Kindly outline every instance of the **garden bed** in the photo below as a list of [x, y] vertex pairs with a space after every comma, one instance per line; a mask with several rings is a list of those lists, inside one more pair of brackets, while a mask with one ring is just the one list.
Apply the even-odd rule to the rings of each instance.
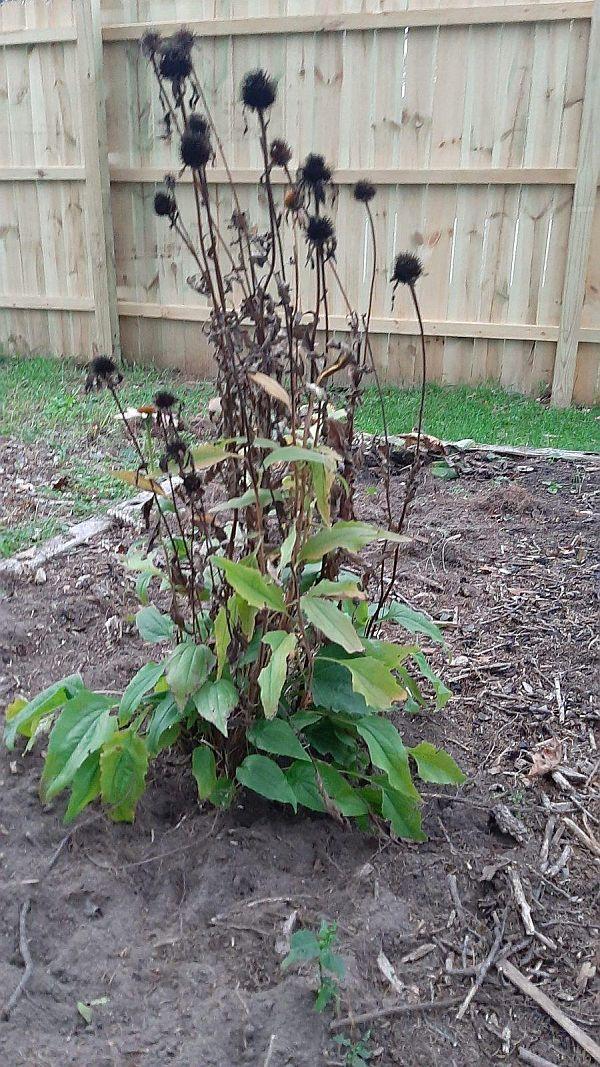
[[[562, 820], [569, 819], [598, 833], [597, 752], [597, 603], [597, 464], [505, 459], [472, 455], [462, 460], [459, 480], [442, 481], [427, 474], [408, 527], [414, 541], [403, 556], [396, 592], [445, 625], [450, 655], [443, 673], [455, 696], [443, 712], [397, 722], [409, 740], [425, 738], [448, 748], [469, 775], [463, 789], [425, 788], [426, 844], [416, 846], [358, 833], [319, 816], [288, 816], [253, 798], [225, 814], [197, 808], [187, 765], [168, 753], [157, 766], [133, 827], [111, 824], [98, 814], [87, 815], [56, 857], [63, 835], [60, 806], [42, 811], [36, 791], [40, 756], [2, 752], [0, 987], [5, 1001], [23, 974], [18, 947], [19, 906], [30, 895], [27, 929], [34, 970], [26, 992], [0, 1030], [4, 1063], [52, 1065], [226, 1067], [236, 1064], [306, 1067], [346, 1061], [329, 1028], [334, 1015], [313, 1012], [311, 965], [296, 973], [281, 973], [283, 925], [293, 911], [302, 927], [336, 919], [347, 972], [339, 1012], [343, 1017], [395, 1004], [465, 996], [474, 977], [447, 972], [479, 965], [492, 945], [495, 925], [505, 919], [503, 942], [513, 964], [597, 1040], [599, 988], [593, 944], [598, 942], [599, 861]], [[77, 669], [92, 687], [121, 688], [145, 658], [142, 644], [130, 623], [136, 607], [129, 579], [118, 561], [134, 535], [115, 530], [48, 565], [45, 585], [5, 582], [0, 598], [0, 695], [4, 704]], [[355, 1042], [370, 1029], [371, 1065], [518, 1063], [520, 1045], [557, 1064], [589, 1064], [590, 1058], [525, 995], [506, 983], [493, 966], [461, 1022], [454, 1008], [379, 1019], [340, 1031]], [[537, 744], [556, 738], [565, 744], [557, 779], [527, 777]], [[374, 522], [383, 505], [379, 480], [366, 474], [359, 493], [361, 512]], [[522, 842], [499, 830], [490, 813], [501, 803], [526, 827]], [[539, 936], [526, 937], [513, 875], [521, 884]], [[395, 993], [378, 964], [382, 951], [402, 984]], [[87, 1025], [76, 1006], [102, 998]], [[544, 867], [542, 842], [553, 825], [549, 854]], [[571, 849], [561, 870], [552, 871], [567, 844]], [[393, 481], [395, 502], [402, 501], [402, 478]]]

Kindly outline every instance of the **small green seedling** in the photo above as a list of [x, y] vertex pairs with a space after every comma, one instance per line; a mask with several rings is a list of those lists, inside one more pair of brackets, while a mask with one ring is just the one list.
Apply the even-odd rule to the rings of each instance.
[[324, 919], [317, 933], [310, 930], [301, 930], [294, 933], [291, 939], [291, 950], [282, 963], [282, 968], [315, 960], [317, 964], [319, 981], [315, 999], [315, 1010], [322, 1013], [329, 1004], [339, 998], [339, 988], [338, 979], [344, 979], [345, 967], [343, 959], [332, 950], [337, 940], [337, 923], [328, 924]]
[[370, 1042], [370, 1031], [368, 1031], [357, 1042], [353, 1042], [350, 1038], [344, 1035], [339, 1035], [334, 1038], [334, 1042], [343, 1050], [345, 1056], [344, 1063], [345, 1067], [367, 1067], [373, 1056], [373, 1052], [369, 1050], [367, 1046]]
[[83, 1018], [87, 1025], [91, 1025], [93, 1016], [92, 1008], [105, 1005], [109, 1002], [109, 998], [106, 996], [94, 999], [88, 1002], [77, 1001], [77, 1010], [81, 1017]]

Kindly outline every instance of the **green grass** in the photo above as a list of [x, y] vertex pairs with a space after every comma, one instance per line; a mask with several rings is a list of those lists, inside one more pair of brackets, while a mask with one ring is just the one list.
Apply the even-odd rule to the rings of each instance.
[[48, 540], [64, 529], [65, 525], [51, 518], [47, 518], [35, 523], [27, 522], [16, 528], [4, 528], [0, 523], [0, 558], [7, 558], [20, 551], [34, 544]]
[[[558, 410], [536, 400], [506, 393], [495, 385], [446, 387], [432, 384], [427, 389], [424, 418], [425, 432], [446, 440], [471, 439], [481, 443], [591, 451], [600, 452], [600, 408]], [[419, 401], [419, 389], [402, 390], [389, 388], [384, 390], [385, 406], [389, 434], [397, 434], [409, 432], [416, 424]], [[380, 404], [376, 390], [369, 387], [357, 418], [357, 427], [369, 432], [380, 432], [382, 428]]]

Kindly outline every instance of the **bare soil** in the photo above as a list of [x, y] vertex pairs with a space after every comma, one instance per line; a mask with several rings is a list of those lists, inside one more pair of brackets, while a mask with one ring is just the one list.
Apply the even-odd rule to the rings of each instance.
[[[598, 669], [598, 464], [503, 460], [476, 455], [463, 462], [460, 479], [446, 483], [427, 474], [408, 527], [415, 539], [403, 558], [396, 591], [445, 625], [449, 649], [443, 673], [455, 696], [443, 712], [398, 721], [407, 737], [446, 745], [470, 776], [463, 789], [424, 788], [427, 844], [416, 846], [344, 829], [325, 817], [294, 816], [245, 797], [226, 815], [198, 808], [189, 771], [174, 751], [157, 764], [134, 826], [112, 825], [96, 810], [81, 817], [79, 827], [55, 854], [64, 836], [60, 804], [42, 810], [37, 794], [40, 755], [0, 752], [0, 1002], [4, 1004], [24, 973], [18, 934], [20, 905], [31, 897], [26, 929], [35, 971], [8, 1021], [0, 1021], [0, 1062], [7, 1067], [117, 1067], [234, 1067], [312, 1067], [345, 1062], [329, 1028], [334, 1015], [317, 1016], [312, 1007], [315, 972], [281, 973], [283, 924], [293, 911], [304, 927], [335, 919], [347, 971], [338, 1012], [343, 1017], [396, 1004], [465, 996], [493, 941], [495, 924], [504, 921], [503, 948], [515, 965], [597, 1041], [600, 1037], [599, 859], [568, 830], [565, 817], [598, 836]], [[6, 582], [0, 593], [0, 696], [4, 704], [77, 669], [91, 686], [119, 690], [144, 660], [145, 651], [130, 623], [137, 604], [119, 560], [133, 534], [118, 531], [48, 565], [45, 585]], [[370, 1063], [375, 1066], [517, 1064], [521, 1045], [556, 1064], [588, 1064], [591, 1059], [526, 996], [507, 983], [493, 966], [462, 1021], [456, 1019], [457, 1007], [380, 1019], [341, 1031], [353, 1041], [370, 1029]], [[557, 737], [563, 744], [563, 783], [528, 775], [537, 744]], [[361, 485], [361, 512], [374, 519], [384, 506], [376, 471]], [[500, 802], [525, 825], [522, 843], [499, 828], [490, 812]], [[518, 874], [539, 936], [526, 936], [509, 871]], [[395, 968], [402, 990], [394, 993], [377, 964], [382, 951]], [[102, 998], [87, 1026], [76, 1006]], [[553, 828], [547, 864], [540, 860], [545, 831]], [[402, 505], [402, 476], [394, 481], [394, 507]]]

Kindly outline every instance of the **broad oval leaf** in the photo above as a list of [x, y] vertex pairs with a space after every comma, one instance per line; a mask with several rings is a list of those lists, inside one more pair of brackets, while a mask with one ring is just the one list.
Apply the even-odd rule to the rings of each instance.
[[363, 652], [363, 645], [348, 615], [343, 612], [334, 604], [326, 600], [314, 596], [306, 595], [301, 597], [300, 602], [301, 608], [308, 621], [329, 640], [341, 646], [349, 653]]
[[226, 679], [221, 679], [214, 681], [209, 681], [194, 695], [193, 700], [199, 715], [204, 719], [212, 724], [226, 737], [228, 733], [228, 719], [239, 703], [239, 694], [234, 685]]
[[208, 745], [203, 744], [196, 747], [192, 754], [192, 773], [196, 781], [198, 789], [198, 795], [200, 800], [206, 800], [210, 798], [214, 791], [217, 783], [216, 766], [214, 754], [212, 750]]
[[321, 559], [326, 554], [339, 548], [347, 549], [352, 552], [357, 552], [371, 542], [381, 540], [397, 543], [409, 543], [411, 538], [367, 523], [349, 520], [340, 520], [329, 527], [321, 530], [307, 540], [300, 555], [301, 560], [308, 562], [315, 562]]
[[369, 706], [378, 710], [384, 710], [389, 708], [396, 702], [405, 700], [407, 695], [406, 690], [400, 686], [392, 674], [378, 658], [366, 655], [349, 658], [343, 658], [328, 652], [322, 659], [330, 659], [340, 664], [351, 673], [353, 690], [362, 695]]
[[298, 803], [310, 810], [321, 813], [326, 812], [326, 808], [318, 788], [315, 769], [311, 762], [295, 760], [284, 772], [287, 779], [296, 797]]
[[102, 800], [109, 806], [109, 815], [115, 821], [133, 822], [137, 802], [145, 790], [145, 781], [148, 765], [148, 751], [142, 739], [130, 730], [116, 732], [103, 747], [100, 757], [100, 775]]
[[283, 803], [289, 803], [297, 812], [297, 799], [283, 772], [276, 762], [267, 757], [260, 755], [251, 755], [246, 757], [242, 764], [237, 768], [236, 775], [241, 784], [267, 799]]
[[277, 463], [292, 463], [299, 462], [320, 465], [335, 469], [340, 457], [332, 449], [324, 448], [306, 448], [294, 445], [275, 448], [266, 458], [263, 465], [267, 468]]
[[50, 800], [70, 784], [79, 768], [91, 753], [100, 749], [117, 729], [116, 718], [109, 713], [116, 703], [115, 697], [95, 693], [83, 688], [66, 703], [51, 732], [41, 783], [43, 799]]
[[211, 467], [227, 460], [238, 460], [242, 457], [238, 453], [232, 452], [228, 452], [218, 445], [214, 444], [204, 444], [191, 449], [191, 453], [194, 461], [195, 470], [207, 469]]
[[417, 804], [412, 801], [403, 794], [383, 783], [381, 810], [383, 817], [388, 820], [392, 828], [398, 837], [417, 842], [425, 842], [427, 838], [422, 829], [421, 811]]
[[214, 655], [207, 646], [195, 644], [189, 641], [184, 641], [176, 648], [167, 662], [165, 675], [167, 684], [172, 693], [179, 708], [183, 710], [188, 698], [197, 692], [206, 680], [215, 661]]
[[436, 706], [441, 709], [446, 705], [453, 695], [451, 690], [447, 687], [443, 681], [431, 667], [425, 655], [417, 649], [411, 650], [411, 657], [417, 665], [421, 673], [431, 684], [434, 690], [436, 698]]
[[322, 761], [313, 761], [327, 795], [334, 803], [343, 816], [358, 816], [368, 814], [370, 809], [368, 804], [351, 785], [343, 775], [329, 764]]
[[130, 681], [125, 690], [120, 702], [118, 716], [121, 725], [127, 722], [139, 706], [143, 699], [155, 686], [164, 673], [166, 665], [150, 661], [143, 666]]
[[323, 579], [311, 587], [307, 595], [311, 597], [317, 597], [328, 598], [334, 600], [366, 600], [367, 596], [366, 592], [358, 587], [357, 581], [347, 580], [338, 580], [334, 581]]
[[212, 563], [222, 570], [228, 583], [242, 599], [252, 606], [258, 609], [268, 607], [275, 611], [285, 613], [285, 603], [282, 591], [271, 579], [267, 579], [257, 570], [244, 564], [221, 557], [212, 557]]
[[277, 712], [280, 698], [287, 674], [287, 660], [296, 648], [297, 642], [296, 636], [280, 630], [265, 635], [262, 640], [271, 648], [271, 654], [269, 662], [259, 673], [258, 680], [263, 708], [267, 719], [273, 719]]
[[306, 929], [302, 929], [295, 932], [292, 936], [290, 942], [290, 951], [283, 961], [281, 965], [283, 969], [295, 964], [307, 962], [320, 957], [321, 953], [321, 947], [315, 933], [311, 930]]
[[221, 677], [224, 668], [227, 661], [227, 653], [231, 640], [231, 635], [230, 624], [228, 620], [228, 613], [226, 607], [221, 607], [218, 612], [214, 621], [213, 630], [215, 641], [215, 648], [217, 659], [217, 679]]
[[433, 745], [427, 742], [423, 742], [415, 747], [407, 749], [411, 756], [415, 759], [419, 776], [425, 781], [438, 784], [461, 784], [467, 779], [449, 753], [442, 749], [438, 749]]
[[172, 693], [167, 692], [155, 707], [148, 721], [146, 729], [146, 743], [150, 755], [154, 757], [163, 749], [174, 743], [178, 734], [178, 725], [182, 720], [184, 712], [178, 708]]
[[391, 786], [414, 801], [419, 801], [419, 794], [413, 783], [408, 760], [408, 753], [396, 728], [388, 719], [375, 716], [367, 716], [355, 724], [357, 731], [367, 745], [372, 764], [386, 773]]
[[112, 473], [113, 477], [135, 488], [150, 492], [159, 496], [167, 496], [160, 483], [155, 479], [134, 470], [114, 470]]
[[[4, 740], [7, 748], [13, 749], [17, 733], [30, 738], [34, 733], [41, 719], [50, 714], [63, 705], [84, 687], [81, 675], [75, 674], [64, 678], [54, 683], [7, 717], [4, 735]], [[12, 709], [15, 702], [8, 707]]]
[[71, 792], [69, 802], [64, 817], [65, 824], [71, 823], [87, 805], [100, 796], [101, 789], [100, 784], [100, 752], [96, 751], [90, 754], [75, 774], [71, 783]]
[[441, 645], [445, 644], [444, 636], [438, 626], [430, 619], [421, 612], [399, 601], [394, 600], [385, 609], [381, 617], [387, 621], [401, 626], [410, 632], [424, 634]]
[[259, 371], [248, 374], [248, 378], [266, 392], [268, 395], [282, 403], [291, 411], [291, 400], [286, 390], [281, 384], [271, 377]]
[[261, 507], [267, 506], [283, 499], [282, 491], [260, 488], [255, 493], [254, 488], [250, 488], [246, 492], [239, 496], [220, 502], [209, 509], [209, 514], [215, 514], [227, 510], [237, 510], [256, 505], [257, 499]]
[[155, 606], [152, 605], [139, 610], [136, 615], [136, 625], [141, 637], [148, 642], [155, 643], [173, 638], [175, 626], [169, 616], [161, 614]]
[[276, 755], [286, 756], [297, 760], [311, 762], [310, 757], [306, 752], [289, 723], [282, 719], [276, 718], [269, 721], [258, 721], [249, 729], [247, 735], [248, 739], [255, 747]]

